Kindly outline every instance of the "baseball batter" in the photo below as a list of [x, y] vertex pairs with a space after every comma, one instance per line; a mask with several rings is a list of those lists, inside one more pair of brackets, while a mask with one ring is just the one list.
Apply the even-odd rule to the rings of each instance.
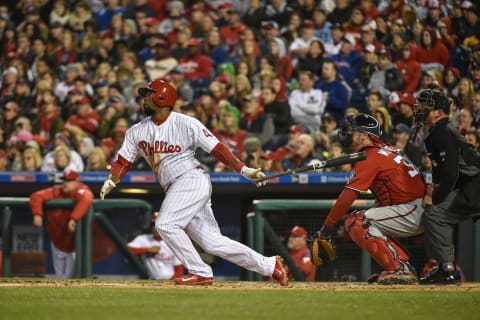
[[167, 82], [157, 79], [152, 81], [145, 87], [139, 89], [139, 94], [144, 98], [143, 109], [147, 117], [130, 128], [127, 132], [122, 146], [118, 152], [118, 158], [113, 164], [108, 178], [101, 189], [100, 198], [103, 199], [123, 178], [138, 156], [143, 156], [151, 166], [165, 192], [165, 196], [156, 221], [156, 227], [161, 237], [188, 270], [189, 274], [174, 279], [175, 283], [186, 285], [209, 285], [213, 283], [212, 267], [204, 263], [192, 243], [191, 239], [209, 253], [266, 276], [271, 276], [282, 285], [287, 285], [287, 276], [280, 257], [264, 257], [246, 246], [222, 235], [213, 214], [211, 203], [212, 188], [209, 175], [204, 172], [195, 158], [195, 150], [198, 146], [225, 164], [234, 168], [249, 180], [265, 176], [261, 170], [247, 167], [197, 119], [172, 111], [177, 98], [176, 89]]
[[396, 150], [380, 141], [380, 128], [378, 122], [374, 117], [364, 114], [346, 117], [339, 134], [340, 140], [345, 147], [349, 147], [355, 151], [365, 151], [367, 156], [366, 160], [354, 163], [351, 178], [333, 206], [317, 236], [324, 239], [330, 239], [332, 229], [350, 207], [360, 192], [364, 192], [370, 189], [375, 195], [377, 204], [374, 208], [354, 212], [345, 219], [344, 225], [352, 240], [368, 252], [372, 257], [385, 271], [370, 278], [369, 281], [375, 281], [381, 284], [405, 284], [417, 282], [417, 278], [409, 262], [409, 257], [405, 250], [395, 241], [393, 237], [400, 237], [413, 236], [423, 232], [421, 225], [421, 219], [423, 212], [422, 202], [426, 191], [426, 186], [422, 174], [406, 159], [398, 154]]

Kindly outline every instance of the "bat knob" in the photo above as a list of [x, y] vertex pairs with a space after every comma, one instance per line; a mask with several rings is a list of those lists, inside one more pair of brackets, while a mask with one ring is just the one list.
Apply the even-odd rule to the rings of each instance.
[[314, 171], [320, 170], [321, 169], [325, 167], [325, 161], [321, 161], [317, 159], [316, 159], [309, 161], [309, 165], [311, 165], [312, 166]]

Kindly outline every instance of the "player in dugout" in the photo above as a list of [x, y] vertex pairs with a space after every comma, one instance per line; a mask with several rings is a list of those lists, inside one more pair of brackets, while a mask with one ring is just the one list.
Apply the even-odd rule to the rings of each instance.
[[128, 247], [135, 255], [140, 256], [146, 268], [150, 279], [160, 280], [171, 279], [183, 276], [184, 271], [184, 267], [168, 246], [162, 239], [155, 227], [155, 222], [159, 214], [158, 211], [152, 214], [151, 233], [146, 233], [136, 236], [133, 240], [128, 243]]
[[79, 173], [73, 170], [64, 171], [62, 183], [49, 188], [38, 190], [31, 195], [29, 202], [33, 217], [33, 226], [40, 228], [43, 226], [43, 216], [44, 212], [43, 207], [46, 202], [53, 199], [73, 199], [75, 203], [73, 209], [51, 209], [47, 210], [47, 232], [51, 240], [51, 252], [55, 274], [58, 278], [70, 278], [74, 276], [76, 255], [75, 252], [75, 232], [78, 221], [85, 215], [92, 204], [94, 197], [90, 188], [81, 182]]
[[311, 282], [315, 281], [316, 271], [316, 266], [312, 262], [310, 249], [307, 244], [308, 234], [307, 230], [300, 226], [295, 226], [291, 229], [287, 244], [290, 256], [299, 270], [303, 273], [307, 282]]

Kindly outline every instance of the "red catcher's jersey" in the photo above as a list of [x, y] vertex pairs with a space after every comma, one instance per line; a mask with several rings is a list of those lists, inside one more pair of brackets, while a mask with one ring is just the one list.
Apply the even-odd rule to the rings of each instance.
[[346, 187], [356, 191], [363, 192], [369, 189], [374, 193], [381, 206], [395, 205], [409, 202], [424, 196], [426, 191], [426, 185], [423, 176], [409, 160], [397, 153], [395, 149], [389, 146], [383, 145], [373, 145], [364, 149], [367, 157], [366, 160], [354, 163], [351, 176]]

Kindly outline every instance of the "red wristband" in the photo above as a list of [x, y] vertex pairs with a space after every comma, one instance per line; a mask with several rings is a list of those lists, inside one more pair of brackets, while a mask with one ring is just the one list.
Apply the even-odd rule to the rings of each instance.
[[234, 169], [237, 171], [235, 172], [240, 172], [243, 167], [244, 166], [246, 165], [242, 162], [239, 162], [235, 164]]

